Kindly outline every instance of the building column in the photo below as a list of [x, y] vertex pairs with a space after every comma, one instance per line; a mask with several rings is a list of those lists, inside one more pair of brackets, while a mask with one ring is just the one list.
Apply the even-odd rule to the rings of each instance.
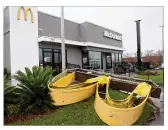
[[112, 66], [111, 73], [114, 73], [114, 65], [113, 62], [114, 61], [113, 57], [114, 59], [113, 54], [112, 52], [111, 54]]
[[[15, 75], [18, 70], [24, 71], [24, 68], [27, 67], [31, 68], [32, 67], [35, 65], [39, 65], [39, 56], [38, 37], [38, 11], [37, 7], [9, 7], [10, 23], [10, 50], [11, 68], [11, 75]], [[12, 80], [12, 85], [16, 85], [17, 82], [14, 80]]]

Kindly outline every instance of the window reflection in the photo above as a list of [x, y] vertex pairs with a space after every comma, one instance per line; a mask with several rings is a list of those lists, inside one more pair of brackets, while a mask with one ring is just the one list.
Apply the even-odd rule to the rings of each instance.
[[121, 54], [119, 54], [119, 62], [123, 61], [122, 60]]
[[88, 66], [88, 52], [82, 52], [82, 54], [83, 60], [82, 58], [83, 64], [83, 68], [85, 69], [89, 69]]
[[112, 54], [112, 62], [116, 61], [115, 60], [115, 56], [113, 52]]
[[117, 63], [118, 61], [118, 53], [115, 54], [116, 58], [115, 57], [116, 61]]
[[43, 66], [43, 61], [42, 52], [42, 48], [39, 48], [39, 65], [42, 66]]
[[111, 69], [112, 65], [110, 64], [112, 63], [111, 60], [112, 62], [111, 57], [111, 53], [107, 53], [106, 56], [106, 69]]
[[101, 52], [99, 52], [89, 51], [89, 66], [90, 66], [94, 69], [101, 69], [102, 68], [101, 61]]

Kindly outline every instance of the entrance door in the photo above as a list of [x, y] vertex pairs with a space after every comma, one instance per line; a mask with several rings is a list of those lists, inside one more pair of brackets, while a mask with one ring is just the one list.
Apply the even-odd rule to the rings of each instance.
[[53, 57], [54, 55], [54, 60], [53, 67], [56, 71], [58, 73], [62, 72], [61, 71], [62, 64], [60, 63], [62, 63], [61, 56], [61, 52], [54, 52], [53, 55], [54, 53]]
[[43, 67], [48, 66], [52, 66], [52, 52], [46, 51], [44, 51], [43, 54], [44, 55], [43, 60]]
[[[44, 65], [43, 66], [43, 67], [47, 66], [51, 66], [55, 71], [55, 74], [57, 74], [61, 72], [62, 64], [61, 50], [59, 49], [50, 49], [42, 48], [41, 51], [38, 51], [41, 53], [39, 59], [40, 57], [40, 64]], [[67, 52], [65, 52], [66, 56], [66, 64], [67, 62]]]
[[106, 69], [111, 69], [112, 67], [112, 62], [111, 53], [107, 53], [106, 56]]

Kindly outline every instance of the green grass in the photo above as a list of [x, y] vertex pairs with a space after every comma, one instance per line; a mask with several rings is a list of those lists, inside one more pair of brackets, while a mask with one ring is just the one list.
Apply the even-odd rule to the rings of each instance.
[[[94, 96], [93, 96], [88, 99], [87, 100], [88, 104], [84, 103], [83, 101], [81, 102], [76, 103], [59, 108], [54, 112], [47, 115], [45, 115], [41, 117], [37, 117], [31, 120], [22, 121], [18, 121], [8, 125], [93, 125], [106, 125], [98, 116], [95, 111], [93, 106], [94, 104]], [[137, 122], [133, 125], [143, 125], [151, 115], [153, 110], [153, 108], [147, 104], [146, 104], [144, 108], [144, 110], [141, 116]], [[109, 93], [112, 99], [122, 99], [128, 96], [127, 94], [119, 92], [120, 91], [111, 90], [110, 88]]]
[[[163, 85], [164, 83], [163, 70], [159, 70], [159, 74], [161, 75], [153, 76], [149, 76], [149, 80], [150, 79], [156, 83], [160, 85]], [[148, 75], [137, 75], [137, 77], [143, 79], [147, 79], [148, 81]]]

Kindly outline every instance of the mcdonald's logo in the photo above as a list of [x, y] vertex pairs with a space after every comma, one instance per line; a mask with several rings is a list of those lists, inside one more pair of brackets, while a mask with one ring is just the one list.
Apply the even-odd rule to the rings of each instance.
[[21, 10], [23, 10], [25, 22], [26, 21], [28, 20], [28, 14], [30, 11], [31, 18], [31, 22], [34, 23], [34, 16], [32, 11], [31, 8], [27, 8], [27, 9], [22, 6], [18, 8], [17, 16], [17, 20], [21, 20], [20, 19]]

